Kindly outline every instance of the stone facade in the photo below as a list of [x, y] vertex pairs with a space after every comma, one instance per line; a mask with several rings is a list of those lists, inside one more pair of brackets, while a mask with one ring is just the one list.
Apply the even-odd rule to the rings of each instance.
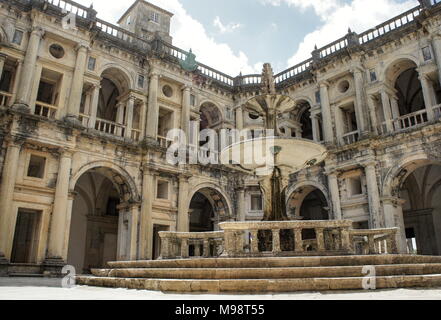
[[[1, 123], [0, 256], [5, 265], [23, 263], [48, 269], [68, 263], [83, 271], [103, 266], [107, 261], [153, 259], [159, 256], [159, 231], [216, 231], [220, 222], [260, 220], [263, 216], [262, 198], [257, 179], [238, 168], [218, 165], [170, 165], [166, 160], [168, 130], [181, 127], [193, 142], [199, 129], [249, 129], [251, 133], [264, 127], [264, 119], [247, 102], [264, 91], [261, 75], [231, 77], [200, 63], [196, 72], [188, 72], [180, 66], [189, 54], [172, 45], [169, 33], [171, 14], [144, 1], [137, 1], [121, 18], [119, 27], [97, 19], [95, 10], [67, 1], [72, 12], [68, 16], [57, 0], [1, 0], [0, 5], [0, 89]], [[280, 131], [287, 136], [314, 140], [327, 146], [330, 154], [325, 163], [291, 175], [286, 194], [289, 216], [312, 220], [352, 220], [357, 228], [400, 228], [399, 252], [416, 249], [422, 254], [441, 254], [441, 148], [441, 28], [440, 5], [424, 4], [363, 34], [350, 33], [328, 46], [313, 50], [311, 59], [274, 76], [274, 90], [296, 102], [279, 117]], [[189, 120], [200, 124], [195, 132]]]

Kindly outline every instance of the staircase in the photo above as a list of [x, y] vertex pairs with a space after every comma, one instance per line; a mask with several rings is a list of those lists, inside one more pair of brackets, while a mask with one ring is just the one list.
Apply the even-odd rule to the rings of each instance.
[[109, 263], [110, 269], [98, 269], [92, 270], [92, 276], [77, 276], [77, 284], [83, 285], [148, 290], [176, 293], [283, 293], [302, 291], [362, 290], [367, 275], [363, 273], [363, 266], [374, 266], [376, 274], [376, 289], [394, 288], [433, 287], [441, 287], [441, 257], [401, 255], [372, 255], [367, 256], [306, 257], [272, 258], [225, 258], [114, 262]]

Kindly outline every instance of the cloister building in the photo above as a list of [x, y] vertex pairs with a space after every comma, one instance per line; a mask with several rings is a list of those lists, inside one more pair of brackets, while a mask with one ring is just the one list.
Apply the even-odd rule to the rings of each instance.
[[[77, 273], [85, 273], [110, 261], [155, 259], [160, 255], [159, 231], [217, 231], [219, 222], [261, 220], [263, 216], [263, 195], [257, 177], [233, 166], [192, 164], [173, 165], [166, 161], [166, 152], [171, 142], [167, 137], [168, 130], [180, 128], [187, 134], [191, 147], [199, 148], [198, 132], [203, 129], [248, 129], [252, 138], [263, 126], [264, 120], [249, 101], [263, 92], [261, 74], [230, 76], [198, 62], [191, 72], [184, 62], [191, 63], [191, 54], [174, 46], [170, 31], [173, 14], [142, 0], [137, 0], [115, 25], [98, 19], [96, 11], [69, 0], [0, 0], [0, 272], [4, 274], [21, 271], [42, 273], [67, 264], [75, 266]], [[286, 136], [313, 140], [326, 146], [329, 154], [325, 162], [292, 174], [286, 194], [288, 215], [309, 220], [348, 219], [359, 229], [399, 227], [399, 252], [441, 255], [441, 8], [436, 1], [421, 1], [419, 6], [361, 34], [349, 31], [345, 36], [322, 48], [315, 48], [310, 59], [273, 76], [277, 94], [289, 97], [292, 102], [279, 115], [280, 132]]]

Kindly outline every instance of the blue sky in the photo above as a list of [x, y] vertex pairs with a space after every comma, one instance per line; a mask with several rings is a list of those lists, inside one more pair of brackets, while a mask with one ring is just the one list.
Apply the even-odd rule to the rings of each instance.
[[[417, 5], [418, 0], [245, 0], [149, 0], [155, 4], [176, 14], [172, 21], [172, 33], [174, 44], [186, 50], [192, 48], [199, 61], [234, 76], [243, 73], [260, 73], [263, 62], [270, 62], [277, 73], [308, 58], [315, 45], [323, 46], [345, 35], [349, 26], [357, 32], [362, 32]], [[94, 6], [102, 19], [115, 23], [132, 2], [111, 0], [112, 6], [109, 6], [109, 0], [93, 0]], [[91, 0], [76, 0], [85, 5], [90, 5]]]

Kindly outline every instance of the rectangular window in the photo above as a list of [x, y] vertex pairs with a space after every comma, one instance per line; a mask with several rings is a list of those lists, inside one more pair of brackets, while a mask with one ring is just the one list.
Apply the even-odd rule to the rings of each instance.
[[23, 32], [19, 30], [15, 30], [15, 33], [14, 34], [12, 43], [19, 45], [21, 45], [23, 37]]
[[93, 71], [95, 70], [96, 64], [96, 58], [92, 57], [89, 57], [88, 64], [88, 70]]
[[143, 75], [138, 75], [138, 87], [140, 88], [144, 88], [145, 78]]
[[169, 198], [169, 183], [166, 181], [158, 181], [157, 186], [157, 199], [166, 200], [170, 199]]
[[262, 211], [263, 209], [262, 196], [260, 195], [251, 195], [251, 211]]
[[377, 77], [375, 69], [372, 69], [368, 72], [370, 72], [370, 80], [371, 82], [375, 82], [377, 79]]
[[44, 174], [45, 168], [46, 158], [34, 155], [31, 155], [29, 164], [28, 169], [27, 176], [30, 177], [42, 179], [44, 178]]
[[350, 196], [355, 196], [364, 194], [363, 193], [362, 188], [361, 177], [354, 177], [348, 179], [348, 187]]
[[157, 23], [159, 23], [159, 14], [156, 12], [152, 12], [150, 16], [152, 22], [153, 21]]
[[190, 95], [190, 104], [193, 108], [196, 104], [196, 97], [194, 95]]
[[131, 18], [130, 14], [127, 18], [127, 25], [130, 25], [131, 23]]
[[316, 103], [321, 103], [321, 100], [320, 91], [316, 91], [315, 94]]
[[427, 61], [432, 60], [432, 56], [431, 52], [430, 47], [424, 47], [422, 50], [423, 55], [424, 59], [424, 61]]

